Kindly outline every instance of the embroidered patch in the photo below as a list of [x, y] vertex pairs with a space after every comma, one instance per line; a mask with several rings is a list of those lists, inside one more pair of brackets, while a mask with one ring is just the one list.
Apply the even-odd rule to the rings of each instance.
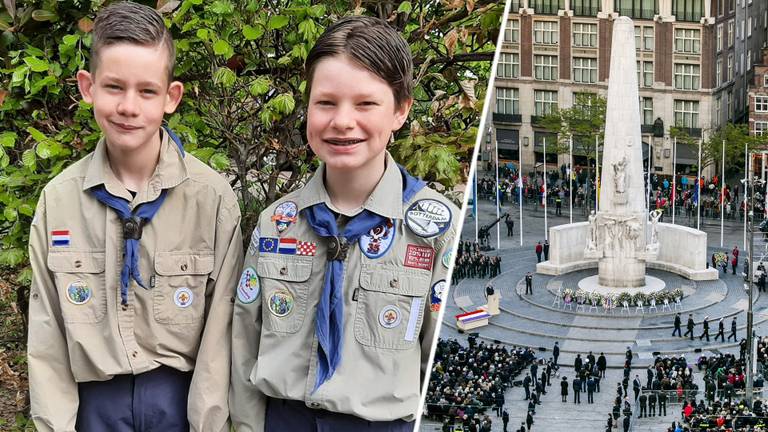
[[174, 294], [174, 302], [176, 306], [182, 308], [186, 308], [192, 304], [194, 298], [194, 294], [190, 289], [185, 287], [181, 287], [176, 290]]
[[281, 254], [295, 255], [297, 248], [297, 239], [293, 238], [279, 238], [278, 253]]
[[397, 306], [393, 305], [387, 305], [380, 311], [379, 316], [379, 322], [382, 327], [390, 329], [395, 327], [399, 325], [402, 319], [402, 315], [400, 310]]
[[70, 246], [70, 234], [69, 230], [51, 230], [52, 246], [55, 247], [66, 247]]
[[442, 263], [443, 265], [446, 269], [449, 268], [452, 254], [452, 251], [448, 251], [444, 253], [442, 257]]
[[243, 271], [237, 289], [237, 296], [241, 303], [248, 304], [252, 303], [258, 298], [260, 291], [260, 286], [256, 271], [251, 267], [246, 267]]
[[259, 227], [255, 228], [252, 234], [250, 243], [248, 249], [248, 253], [252, 256], [254, 256], [259, 250], [260, 232], [258, 228]]
[[269, 299], [268, 304], [269, 309], [272, 314], [278, 317], [283, 317], [287, 315], [292, 311], [294, 304], [294, 299], [291, 293], [286, 290], [279, 290], [272, 293]]
[[275, 210], [271, 219], [275, 224], [278, 233], [282, 233], [290, 227], [294, 223], [297, 221], [297, 217], [298, 211], [296, 203], [291, 201], [287, 201], [278, 205]]
[[434, 249], [424, 246], [419, 246], [411, 244], [407, 244], [406, 255], [404, 265], [407, 267], [422, 269], [430, 271], [432, 268], [434, 257]]
[[383, 256], [387, 253], [394, 241], [396, 231], [391, 219], [387, 219], [386, 222], [370, 230], [367, 234], [363, 234], [359, 240], [359, 246], [363, 254], [367, 257], [373, 259], [379, 258]]
[[277, 253], [279, 243], [278, 238], [271, 237], [259, 238], [259, 251], [262, 253]]
[[444, 296], [445, 292], [447, 288], [446, 280], [440, 280], [433, 285], [431, 289], [430, 296], [430, 308], [432, 312], [439, 312]]
[[316, 243], [312, 242], [308, 242], [298, 241], [297, 246], [296, 254], [304, 256], [315, 256], [316, 254], [317, 247]]
[[90, 300], [92, 296], [92, 292], [91, 290], [84, 281], [78, 280], [70, 283], [67, 289], [67, 299], [72, 303], [78, 305], [84, 304]]
[[410, 206], [406, 213], [405, 218], [406, 225], [417, 235], [421, 237], [428, 238], [434, 237], [443, 233], [449, 228], [452, 217], [451, 212], [448, 206], [441, 202], [433, 199], [422, 199]]

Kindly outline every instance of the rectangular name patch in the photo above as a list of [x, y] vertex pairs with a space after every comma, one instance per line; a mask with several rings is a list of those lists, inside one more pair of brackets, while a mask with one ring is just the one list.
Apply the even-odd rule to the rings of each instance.
[[70, 245], [70, 234], [69, 230], [55, 230], [51, 232], [52, 246], [57, 247], [62, 247]]
[[405, 261], [404, 265], [407, 267], [422, 269], [431, 271], [434, 258], [434, 249], [426, 246], [420, 246], [409, 244], [408, 243], [406, 251]]

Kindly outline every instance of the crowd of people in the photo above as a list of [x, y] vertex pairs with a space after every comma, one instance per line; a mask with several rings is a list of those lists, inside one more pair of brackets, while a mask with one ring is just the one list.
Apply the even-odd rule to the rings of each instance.
[[478, 343], [472, 335], [468, 339], [470, 346], [463, 346], [455, 339], [440, 339], [436, 348], [429, 386], [427, 390], [425, 416], [443, 422], [444, 431], [459, 430], [477, 432], [491, 431], [493, 413], [505, 423], [509, 421], [509, 413], [504, 409], [505, 401], [504, 391], [512, 385], [518, 375], [537, 359], [531, 349], [515, 348], [508, 348], [502, 345]]
[[457, 255], [454, 266], [453, 279], [454, 284], [460, 280], [466, 278], [475, 278], [484, 279], [496, 277], [501, 273], [501, 258], [498, 256], [482, 254], [478, 243], [465, 240], [459, 242], [457, 250]]

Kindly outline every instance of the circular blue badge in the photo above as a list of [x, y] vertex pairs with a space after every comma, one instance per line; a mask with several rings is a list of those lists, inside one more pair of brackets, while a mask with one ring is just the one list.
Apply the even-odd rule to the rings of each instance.
[[72, 303], [78, 305], [84, 304], [90, 300], [92, 296], [92, 292], [91, 290], [84, 281], [79, 280], [71, 283], [70, 284], [67, 289], [67, 299]]
[[445, 204], [439, 201], [432, 199], [422, 199], [411, 205], [406, 212], [405, 221], [409, 229], [417, 235], [424, 238], [431, 238], [442, 234], [447, 230], [451, 223], [452, 215], [449, 207]]
[[379, 258], [383, 256], [388, 252], [394, 241], [396, 231], [392, 219], [387, 219], [385, 223], [371, 229], [368, 233], [361, 235], [359, 242], [360, 249], [365, 256], [371, 259]]

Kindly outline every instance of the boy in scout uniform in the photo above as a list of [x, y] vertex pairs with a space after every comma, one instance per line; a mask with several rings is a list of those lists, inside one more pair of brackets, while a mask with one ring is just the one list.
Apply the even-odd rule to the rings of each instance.
[[173, 112], [180, 101], [184, 85], [172, 80], [174, 45], [161, 17], [151, 8], [128, 2], [113, 4], [100, 12], [94, 26], [90, 71], [78, 71], [77, 80], [85, 102], [93, 104], [94, 117], [104, 135], [93, 152], [58, 175], [43, 190], [31, 228], [30, 256], [33, 272], [29, 316], [28, 356], [32, 419], [39, 431], [228, 431], [228, 395], [232, 301], [231, 287], [236, 285], [242, 262], [239, 203], [223, 177], [184, 151], [179, 139], [169, 130], [161, 128], [164, 114]]
[[238, 431], [412, 431], [434, 335], [439, 325], [437, 317], [446, 289], [446, 275], [459, 209], [398, 166], [385, 149], [393, 133], [404, 124], [412, 103], [412, 62], [409, 47], [398, 33], [381, 20], [358, 16], [344, 18], [328, 28], [308, 55], [306, 66], [308, 103], [307, 136], [311, 148], [323, 163], [305, 187], [280, 199], [264, 210], [252, 235], [237, 290], [233, 326], [233, 357], [230, 405], [232, 421]]

